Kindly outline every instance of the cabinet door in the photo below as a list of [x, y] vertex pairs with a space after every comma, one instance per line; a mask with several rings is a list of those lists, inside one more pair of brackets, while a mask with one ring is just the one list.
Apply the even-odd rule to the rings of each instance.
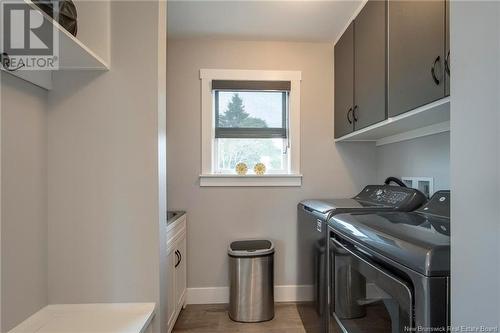
[[[388, 63], [388, 116], [395, 116], [444, 97], [445, 93], [444, 73], [445, 23], [445, 0], [440, 1], [388, 1], [388, 30], [389, 34], [388, 45], [389, 50]], [[434, 68], [434, 79], [432, 74]]]
[[184, 298], [187, 285], [187, 278], [186, 274], [187, 270], [187, 266], [186, 243], [186, 235], [178, 242], [177, 249], [179, 254], [180, 260], [176, 268], [175, 285], [176, 294], [175, 292], [176, 304], [179, 309], [184, 305]]
[[354, 129], [357, 130], [382, 121], [386, 118], [386, 5], [386, 1], [373, 0], [369, 0], [356, 18], [354, 24], [354, 93]]
[[168, 253], [167, 262], [167, 272], [166, 276], [167, 282], [166, 280], [167, 286], [167, 320], [169, 331], [173, 328], [175, 318], [176, 306], [176, 291], [175, 287], [176, 271], [174, 267], [177, 261], [177, 257], [175, 254], [175, 250]]
[[338, 138], [352, 132], [354, 128], [352, 115], [353, 103], [353, 97], [354, 61], [354, 30], [352, 22], [335, 46], [334, 53], [334, 76], [335, 80], [334, 85], [334, 124], [335, 130], [334, 137]]
[[446, 0], [445, 4], [446, 8], [446, 16], [445, 20], [446, 20], [445, 26], [446, 34], [446, 44], [445, 53], [446, 59], [445, 76], [446, 74], [445, 81], [445, 95], [448, 96], [450, 95], [450, 66], [451, 68], [450, 61], [450, 34], [449, 15], [450, 1]]

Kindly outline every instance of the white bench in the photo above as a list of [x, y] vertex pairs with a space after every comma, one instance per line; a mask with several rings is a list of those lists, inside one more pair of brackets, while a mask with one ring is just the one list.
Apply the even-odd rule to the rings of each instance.
[[101, 304], [73, 304], [49, 305], [34, 314], [9, 332], [10, 333], [122, 333], [148, 333], [152, 332], [151, 321], [155, 314], [155, 303], [103, 303]]

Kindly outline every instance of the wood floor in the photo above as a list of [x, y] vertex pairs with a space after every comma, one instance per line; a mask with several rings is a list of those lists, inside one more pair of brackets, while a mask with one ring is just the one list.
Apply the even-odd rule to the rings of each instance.
[[271, 333], [306, 333], [299, 315], [296, 304], [290, 303], [281, 303], [275, 305], [275, 316], [273, 320], [267, 322], [257, 323], [237, 323], [230, 320], [227, 313], [227, 305], [189, 305], [181, 313], [174, 328], [173, 333]]

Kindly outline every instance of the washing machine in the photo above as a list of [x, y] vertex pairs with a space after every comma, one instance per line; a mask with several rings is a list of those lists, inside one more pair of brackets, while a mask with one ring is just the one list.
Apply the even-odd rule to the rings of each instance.
[[[399, 211], [412, 211], [423, 205], [427, 199], [423, 193], [415, 189], [408, 188], [398, 178], [390, 177], [381, 185], [368, 185], [358, 194], [351, 198], [329, 199], [315, 199], [303, 200], [298, 204], [297, 249], [297, 283], [306, 299], [298, 302], [298, 308], [301, 319], [307, 333], [327, 333], [329, 325], [329, 312], [328, 308], [329, 300], [329, 264], [328, 253], [329, 239], [327, 223], [331, 217], [341, 213], [358, 212]], [[394, 181], [395, 185], [391, 185]]]

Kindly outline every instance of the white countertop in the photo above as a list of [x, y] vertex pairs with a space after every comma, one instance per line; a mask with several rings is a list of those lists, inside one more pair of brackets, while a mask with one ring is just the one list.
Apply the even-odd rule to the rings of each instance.
[[155, 312], [155, 303], [103, 303], [101, 304], [74, 304], [48, 305], [27, 319], [8, 333], [120, 333], [143, 333], [146, 329], [154, 316]]

